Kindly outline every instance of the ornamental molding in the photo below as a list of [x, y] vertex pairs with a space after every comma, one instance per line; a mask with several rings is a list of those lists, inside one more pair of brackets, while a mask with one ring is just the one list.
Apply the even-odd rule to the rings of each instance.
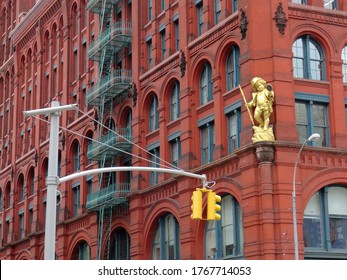
[[279, 2], [279, 4], [275, 13], [275, 17], [272, 19], [275, 20], [276, 24], [277, 27], [279, 32], [283, 35], [284, 35], [287, 24], [288, 18], [287, 20], [286, 15], [284, 11], [283, 10], [282, 2]]

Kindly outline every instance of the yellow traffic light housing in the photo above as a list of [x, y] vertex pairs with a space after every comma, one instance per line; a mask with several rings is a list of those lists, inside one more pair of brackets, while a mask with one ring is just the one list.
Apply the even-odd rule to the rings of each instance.
[[221, 207], [218, 203], [222, 202], [221, 201], [221, 196], [217, 195], [215, 192], [211, 191], [208, 192], [207, 205], [207, 220], [219, 220], [221, 219], [221, 215], [217, 212], [220, 212], [221, 211]]
[[193, 192], [193, 196], [191, 198], [192, 202], [192, 206], [191, 207], [192, 211], [191, 218], [194, 219], [202, 219], [202, 190], [197, 188], [196, 191]]

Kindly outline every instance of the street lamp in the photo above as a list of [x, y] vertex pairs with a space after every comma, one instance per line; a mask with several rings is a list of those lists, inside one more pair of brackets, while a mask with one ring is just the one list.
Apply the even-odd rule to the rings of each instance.
[[320, 135], [318, 133], [314, 133], [308, 138], [304, 141], [297, 155], [294, 167], [293, 182], [292, 203], [293, 221], [294, 241], [295, 260], [299, 260], [298, 240], [297, 224], [296, 209], [296, 173], [297, 165], [299, 161], [300, 155], [303, 149], [307, 142], [313, 141], [315, 142], [319, 140], [320, 139]]

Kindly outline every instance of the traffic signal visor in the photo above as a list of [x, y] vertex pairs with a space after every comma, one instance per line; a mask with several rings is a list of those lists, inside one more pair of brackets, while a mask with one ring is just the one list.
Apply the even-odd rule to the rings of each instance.
[[221, 196], [217, 195], [215, 192], [211, 191], [209, 192], [208, 192], [207, 211], [207, 220], [220, 220], [221, 218], [221, 216], [218, 212], [222, 211], [221, 210], [221, 206], [219, 204], [221, 201]]
[[192, 206], [191, 207], [192, 211], [191, 218], [194, 219], [202, 219], [202, 192], [201, 190], [197, 190], [193, 192], [193, 196], [191, 198], [192, 202]]

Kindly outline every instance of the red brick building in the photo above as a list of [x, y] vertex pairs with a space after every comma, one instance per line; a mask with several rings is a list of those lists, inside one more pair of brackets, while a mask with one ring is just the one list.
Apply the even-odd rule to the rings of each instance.
[[[0, 6], [0, 132], [0, 259], [43, 259], [49, 132], [49, 116], [23, 117], [23, 110], [50, 107], [53, 100], [64, 104], [78, 104], [78, 111], [63, 112], [60, 119], [58, 176], [62, 177], [79, 171], [111, 166], [164, 166], [206, 175], [208, 180], [217, 182], [212, 189], [222, 196], [222, 221], [191, 220], [191, 194], [202, 182], [196, 179], [163, 173], [132, 171], [82, 177], [60, 185], [58, 189], [56, 259], [293, 259], [295, 251], [293, 232], [292, 198], [294, 166], [302, 144], [312, 133], [320, 133], [320, 140], [315, 143], [308, 142], [300, 154], [296, 171], [296, 203], [299, 259], [347, 259], [347, 31], [347, 2], [340, 0], [273, 1], [261, 0], [190, 0], [184, 1], [80, 0], [20, 1], [2, 0]], [[252, 123], [239, 90], [239, 83], [249, 101], [252, 91], [250, 82], [253, 77], [261, 77], [273, 86], [276, 95], [271, 121], [275, 136], [275, 142], [252, 142]]]

